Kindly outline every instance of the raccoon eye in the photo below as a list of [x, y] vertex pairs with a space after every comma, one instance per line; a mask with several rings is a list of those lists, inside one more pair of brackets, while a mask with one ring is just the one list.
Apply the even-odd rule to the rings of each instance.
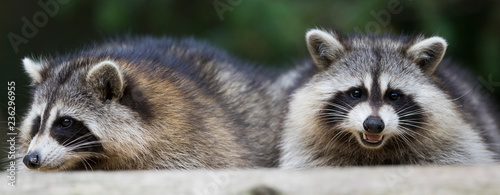
[[73, 119], [67, 118], [62, 118], [60, 121], [60, 126], [64, 128], [66, 128], [70, 127], [73, 123]]
[[352, 90], [350, 94], [352, 98], [356, 99], [361, 98], [362, 94], [361, 90], [357, 89], [353, 89], [355, 90]]
[[395, 92], [391, 92], [389, 95], [390, 100], [396, 101], [400, 99], [401, 95], [400, 93]]

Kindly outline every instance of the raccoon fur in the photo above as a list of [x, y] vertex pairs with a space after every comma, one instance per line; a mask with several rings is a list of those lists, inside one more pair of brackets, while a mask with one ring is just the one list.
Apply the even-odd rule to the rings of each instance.
[[477, 85], [472, 77], [466, 72], [446, 60], [441, 62], [447, 47], [446, 41], [441, 37], [405, 36], [346, 35], [336, 32], [314, 29], [306, 34], [307, 45], [314, 62], [316, 73], [302, 86], [293, 93], [284, 124], [283, 136], [280, 145], [282, 152], [280, 166], [286, 168], [308, 167], [401, 164], [425, 165], [432, 164], [444, 165], [459, 164], [465, 165], [491, 163], [500, 152], [500, 140], [498, 118], [492, 105], [474, 89]]
[[25, 69], [33, 81], [32, 103], [21, 127], [22, 149], [25, 154], [23, 161], [29, 169], [45, 171], [76, 170], [172, 169], [266, 167], [277, 166], [279, 153], [277, 144], [286, 101], [299, 75], [295, 70], [280, 74], [236, 60], [222, 51], [191, 39], [176, 40], [167, 38], [135, 37], [127, 37], [107, 41], [100, 45], [94, 45], [72, 53], [55, 57], [43, 57], [37, 60], [26, 57], [23, 61]]

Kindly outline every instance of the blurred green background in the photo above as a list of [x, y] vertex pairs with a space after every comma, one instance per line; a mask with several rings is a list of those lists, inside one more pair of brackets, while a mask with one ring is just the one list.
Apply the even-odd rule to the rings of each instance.
[[[77, 49], [86, 44], [101, 40], [105, 37], [123, 34], [186, 37], [193, 37], [207, 41], [242, 59], [251, 61], [267, 66], [288, 66], [295, 61], [308, 57], [304, 39], [305, 31], [313, 27], [335, 28], [345, 32], [409, 34], [414, 33], [423, 33], [427, 35], [438, 35], [444, 37], [449, 43], [447, 56], [469, 68], [476, 76], [490, 82], [483, 87], [484, 92], [497, 100], [500, 88], [500, 1], [452, 0], [439, 1], [427, 0], [337, 1], [328, 0], [316, 1], [278, 0], [274, 1], [262, 0], [216, 0], [194, 1], [150, 0], [21, 0], [17, 1], [3, 1], [0, 10], [0, 60], [0, 115], [3, 129], [7, 129], [7, 81], [16, 81], [16, 111], [18, 123], [24, 113], [29, 99], [29, 81], [21, 66], [21, 59], [25, 56], [36, 56], [63, 53]], [[36, 31], [25, 30], [28, 37], [23, 35], [23, 29], [27, 25], [35, 25]], [[6, 158], [7, 147], [2, 147], [1, 160]], [[0, 133], [0, 140], [6, 140], [6, 133]], [[9, 40], [16, 36], [16, 41], [24, 41], [14, 44]], [[2, 146], [7, 145], [7, 141], [1, 141]], [[496, 80], [499, 84], [491, 83]]]

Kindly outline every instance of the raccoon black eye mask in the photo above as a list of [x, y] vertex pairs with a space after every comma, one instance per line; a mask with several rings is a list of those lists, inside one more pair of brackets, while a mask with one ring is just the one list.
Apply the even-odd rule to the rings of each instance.
[[257, 68], [233, 58], [224, 52], [200, 42], [189, 39], [175, 40], [167, 38], [137, 37], [123, 37], [85, 48], [77, 52], [53, 57], [43, 57], [37, 60], [26, 57], [23, 61], [24, 67], [32, 81], [32, 102], [20, 128], [22, 137], [21, 152], [26, 155], [21, 159], [28, 169], [44, 171], [87, 170], [187, 169], [204, 169], [256, 167], [276, 167], [279, 154], [277, 144], [286, 103], [290, 93], [297, 85], [296, 70], [290, 70], [292, 77], [287, 72], [273, 73], [261, 68]]
[[[314, 29], [307, 32], [306, 39], [308, 48], [315, 65], [311, 67], [317, 72], [309, 80], [293, 93], [284, 125], [284, 130], [280, 146], [282, 153], [280, 161], [281, 167], [290, 168], [325, 166], [377, 165], [386, 164], [476, 164], [493, 162], [499, 150], [500, 137], [494, 111], [488, 100], [475, 93], [467, 93], [475, 86], [474, 79], [463, 70], [448, 61], [442, 61], [447, 45], [446, 41], [440, 37], [373, 35], [346, 35], [336, 32]], [[482, 108], [487, 114], [479, 113], [477, 108]]]

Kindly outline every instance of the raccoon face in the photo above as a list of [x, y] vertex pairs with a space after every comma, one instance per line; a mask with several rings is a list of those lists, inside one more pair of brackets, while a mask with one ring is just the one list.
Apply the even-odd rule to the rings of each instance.
[[[24, 164], [29, 168], [46, 171], [92, 169], [99, 159], [110, 158], [103, 154], [110, 140], [105, 138], [109, 136], [105, 130], [113, 127], [106, 127], [106, 123], [121, 123], [124, 127], [128, 123], [121, 121], [108, 121], [112, 111], [127, 113], [125, 108], [118, 101], [122, 96], [124, 83], [122, 74], [117, 65], [110, 61], [105, 61], [93, 66], [75, 63], [56, 64], [40, 63], [26, 58], [23, 62], [27, 73], [31, 76], [34, 85], [33, 100], [30, 110], [21, 127], [22, 147], [27, 152], [23, 159]], [[131, 119], [129, 115], [123, 114], [123, 120]]]
[[[419, 131], [425, 121], [423, 113], [424, 111], [414, 98], [415, 93], [411, 90], [407, 90], [407, 86], [394, 85], [395, 82], [402, 82], [388, 74], [382, 74], [386, 76], [379, 76], [367, 74], [358, 77], [344, 78], [349, 76], [339, 74], [335, 74], [330, 77], [345, 77], [331, 80], [332, 83], [336, 80], [345, 80], [342, 82], [357, 83], [347, 88], [342, 88], [329, 92], [332, 97], [323, 101], [321, 110], [318, 114], [321, 123], [329, 128], [342, 131], [338, 133], [351, 133], [358, 141], [360, 145], [366, 148], [380, 148], [393, 136], [402, 136], [401, 138], [407, 138], [403, 136], [411, 136]], [[387, 81], [379, 80], [382, 77], [386, 77]]]
[[[346, 146], [354, 144], [366, 149], [379, 149], [388, 144], [394, 147], [411, 143], [419, 136], [424, 136], [427, 122], [426, 106], [432, 105], [431, 99], [441, 95], [438, 89], [434, 88], [430, 76], [442, 58], [447, 45], [443, 39], [436, 37], [420, 40], [388, 40], [372, 39], [368, 37], [346, 37], [318, 30], [312, 30], [307, 33], [308, 48], [317, 67], [317, 73], [306, 87], [310, 94], [317, 94], [316, 103], [310, 105], [317, 111], [312, 114], [324, 131], [319, 134], [333, 136], [327, 140], [345, 142]], [[357, 140], [353, 144], [352, 139]]]
[[[40, 115], [33, 113], [34, 118], [31, 123], [26, 125], [31, 125], [31, 129], [29, 133], [29, 146], [26, 154], [23, 159], [24, 164], [31, 169], [37, 169], [46, 171], [53, 170], [80, 169], [91, 169], [91, 163], [95, 163], [91, 157], [100, 155], [98, 154], [104, 150], [100, 141], [87, 127], [82, 121], [78, 120], [78, 114], [71, 116], [69, 112], [61, 111], [58, 113], [54, 111], [49, 114], [54, 114], [56, 117], [50, 117], [43, 121], [42, 118], [43, 114]], [[33, 117], [28, 117], [28, 120]]]

